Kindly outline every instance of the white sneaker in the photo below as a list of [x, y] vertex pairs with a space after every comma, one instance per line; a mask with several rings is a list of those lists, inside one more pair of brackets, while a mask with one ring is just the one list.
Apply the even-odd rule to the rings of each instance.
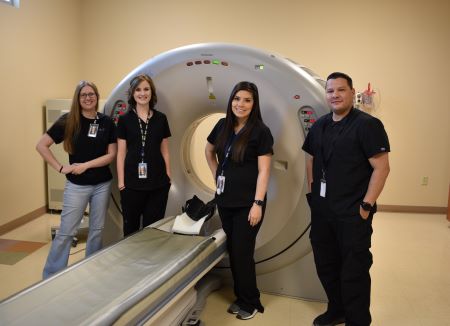
[[252, 313], [250, 313], [246, 311], [241, 309], [237, 314], [236, 318], [240, 319], [241, 320], [247, 320], [252, 318], [256, 315], [257, 311], [257, 309], [254, 309]]
[[232, 303], [229, 307], [227, 311], [227, 312], [231, 314], [235, 314], [239, 313], [240, 309], [240, 308], [236, 303]]

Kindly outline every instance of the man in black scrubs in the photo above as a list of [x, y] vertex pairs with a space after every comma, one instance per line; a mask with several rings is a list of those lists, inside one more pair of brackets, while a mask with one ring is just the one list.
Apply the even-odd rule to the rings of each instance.
[[310, 236], [317, 272], [328, 298], [327, 311], [315, 318], [313, 325], [320, 326], [340, 324], [364, 326], [371, 324], [370, 305], [371, 281], [369, 271], [372, 264], [371, 243], [372, 219], [376, 209], [376, 200], [382, 191], [389, 172], [389, 164], [388, 153], [390, 149], [388, 138], [381, 121], [353, 107], [354, 91], [351, 78], [345, 74], [336, 72], [328, 76], [326, 86], [326, 98], [332, 112], [318, 119], [306, 137], [303, 149], [307, 154], [307, 176], [310, 193], [308, 195], [311, 208], [311, 229]]

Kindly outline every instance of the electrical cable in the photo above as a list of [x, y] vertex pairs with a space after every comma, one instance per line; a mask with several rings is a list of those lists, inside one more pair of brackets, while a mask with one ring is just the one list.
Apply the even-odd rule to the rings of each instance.
[[[261, 263], [265, 262], [277, 257], [288, 250], [289, 249], [297, 243], [306, 233], [309, 229], [311, 225], [311, 223], [309, 223], [305, 230], [290, 244], [285, 248], [277, 253], [269, 257], [259, 261], [255, 262], [255, 265]], [[231, 267], [229, 266], [217, 266], [214, 268], [221, 269], [227, 269]]]
[[115, 206], [120, 213], [121, 215], [122, 213], [122, 212], [115, 198], [111, 192], [111, 197]]

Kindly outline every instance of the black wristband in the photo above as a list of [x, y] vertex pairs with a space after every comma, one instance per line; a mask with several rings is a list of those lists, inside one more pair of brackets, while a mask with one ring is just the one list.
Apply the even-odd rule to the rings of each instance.
[[374, 206], [367, 202], [362, 202], [360, 206], [361, 206], [363, 210], [370, 212], [372, 209], [373, 207]]
[[263, 206], [264, 202], [265, 201], [259, 200], [254, 200], [254, 203], [259, 206]]
[[59, 173], [62, 173], [63, 166], [62, 164], [60, 170], [59, 168]]

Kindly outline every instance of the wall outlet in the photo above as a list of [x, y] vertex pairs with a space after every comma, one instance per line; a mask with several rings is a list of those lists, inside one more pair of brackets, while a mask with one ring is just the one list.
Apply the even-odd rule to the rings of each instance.
[[428, 185], [428, 181], [429, 181], [427, 176], [424, 176], [423, 178], [422, 176], [422, 180], [421, 185], [425, 186]]

